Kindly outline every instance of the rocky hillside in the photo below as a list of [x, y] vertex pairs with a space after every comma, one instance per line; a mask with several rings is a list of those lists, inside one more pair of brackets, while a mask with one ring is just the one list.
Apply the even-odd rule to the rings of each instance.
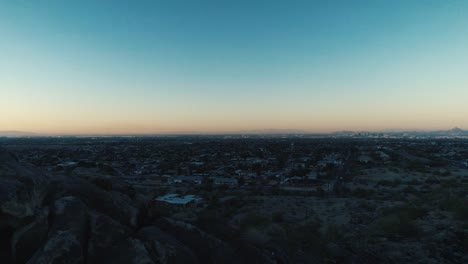
[[265, 254], [256, 251], [240, 252], [224, 242], [192, 225], [167, 218], [162, 218], [152, 221], [146, 215], [147, 199], [138, 195], [122, 182], [105, 182], [105, 179], [81, 178], [75, 175], [48, 175], [31, 166], [19, 163], [15, 156], [5, 151], [0, 151], [0, 263], [239, 263], [254, 259], [262, 263], [274, 262]]
[[468, 216], [466, 179], [444, 176], [438, 181], [431, 180], [432, 174], [415, 174], [427, 178], [399, 181], [385, 180], [383, 171], [368, 170], [358, 175], [345, 194], [325, 197], [319, 193], [308, 195], [296, 195], [275, 188], [265, 189], [250, 188], [240, 192], [203, 184], [191, 190], [204, 198], [206, 205], [196, 210], [185, 208], [179, 210], [157, 206], [125, 181], [108, 169], [80, 167], [70, 170], [46, 173], [30, 165], [21, 162], [11, 153], [0, 150], [0, 263], [249, 263], [350, 263], [467, 263], [468, 241]]

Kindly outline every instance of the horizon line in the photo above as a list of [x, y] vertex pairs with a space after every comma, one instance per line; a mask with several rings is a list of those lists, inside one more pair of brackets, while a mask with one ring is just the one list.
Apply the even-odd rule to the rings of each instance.
[[[214, 132], [206, 131], [173, 131], [167, 132], [139, 133], [138, 132], [132, 133], [46, 133], [26, 131], [16, 130], [5, 130], [0, 132], [0, 137], [132, 137], [171, 136], [202, 136], [231, 135], [324, 135], [342, 133], [392, 133], [419, 132], [424, 133], [450, 131], [458, 129], [464, 131], [468, 131], [465, 129], [457, 126], [449, 129], [394, 129], [372, 130], [347, 130], [347, 129], [328, 131], [322, 131], [324, 132], [296, 129], [261, 129], [247, 130], [225, 131]], [[9, 133], [6, 135], [1, 135], [3, 133]]]

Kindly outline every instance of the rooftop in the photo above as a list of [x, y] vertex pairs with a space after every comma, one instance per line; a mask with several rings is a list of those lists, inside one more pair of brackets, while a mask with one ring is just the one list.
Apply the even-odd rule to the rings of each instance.
[[197, 195], [189, 195], [181, 196], [178, 194], [166, 194], [166, 195], [155, 198], [155, 201], [165, 202], [167, 203], [174, 204], [178, 204], [182, 205], [187, 204], [193, 201], [200, 199]]

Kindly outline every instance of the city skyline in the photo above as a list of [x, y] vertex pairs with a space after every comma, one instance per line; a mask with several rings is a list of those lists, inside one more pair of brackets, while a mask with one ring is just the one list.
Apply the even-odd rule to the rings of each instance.
[[468, 70], [468, 4], [464, 1], [286, 1], [240, 1], [225, 3], [178, 1], [173, 2], [157, 1], [96, 1], [63, 2], [12, 1], [0, 3], [0, 76], [0, 131], [25, 131], [43, 134], [152, 134], [182, 132], [220, 133], [245, 130], [290, 129], [321, 133], [345, 130], [440, 130], [467, 126]]

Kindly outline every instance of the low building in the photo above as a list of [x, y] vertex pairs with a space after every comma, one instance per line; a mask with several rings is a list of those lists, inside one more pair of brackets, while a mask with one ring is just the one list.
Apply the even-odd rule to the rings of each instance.
[[197, 207], [197, 206], [202, 204], [204, 200], [200, 197], [196, 195], [187, 195], [171, 194], [167, 194], [162, 196], [161, 196], [154, 199], [154, 202], [159, 205], [164, 206], [184, 207], [182, 208], [190, 207]]
[[314, 181], [318, 179], [318, 173], [314, 171], [309, 172], [306, 176], [306, 179], [310, 181]]
[[174, 184], [179, 183], [197, 184], [201, 184], [203, 179], [203, 177], [199, 176], [177, 176], [179, 177], [174, 177], [170, 179], [170, 182]]
[[367, 164], [371, 162], [372, 160], [372, 158], [370, 156], [366, 155], [362, 155], [358, 157], [359, 162], [365, 164]]
[[293, 176], [295, 177], [290, 177], [285, 179], [280, 183], [282, 184], [299, 184], [304, 182], [304, 178], [299, 176]]
[[238, 184], [238, 180], [233, 178], [219, 177], [212, 177], [213, 183], [216, 185], [236, 185]]

